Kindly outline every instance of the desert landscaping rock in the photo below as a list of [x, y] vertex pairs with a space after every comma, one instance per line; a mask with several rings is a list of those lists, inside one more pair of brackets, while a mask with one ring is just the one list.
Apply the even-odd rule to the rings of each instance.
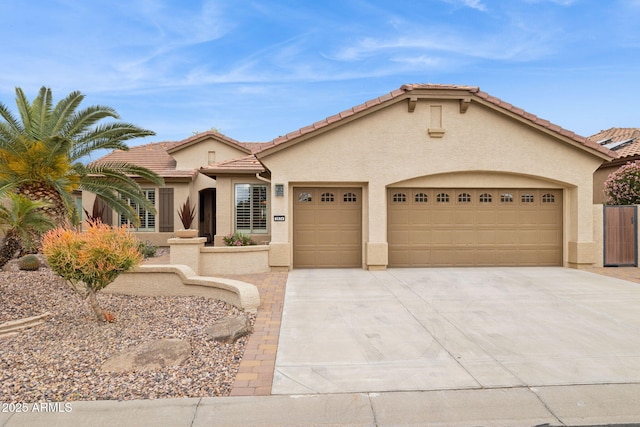
[[[204, 331], [211, 324], [228, 317], [243, 317], [245, 313], [224, 302], [200, 297], [150, 297], [109, 294], [97, 294], [102, 308], [114, 314], [115, 323], [98, 322], [85, 301], [47, 267], [31, 272], [21, 271], [14, 262], [7, 264], [5, 271], [0, 271], [0, 324], [39, 315], [46, 312], [52, 313], [44, 323], [1, 339], [0, 352], [0, 402], [54, 402], [86, 400], [120, 400], [226, 396], [231, 392], [248, 337], [243, 337], [232, 343], [223, 343], [211, 340]], [[159, 339], [179, 339], [191, 346], [191, 355], [178, 366], [166, 366], [151, 370], [107, 372], [101, 370], [101, 366], [110, 358], [132, 347]], [[252, 324], [255, 320], [255, 315], [251, 314], [247, 316]]]
[[251, 325], [246, 317], [231, 317], [222, 319], [214, 324], [210, 328], [205, 329], [205, 333], [212, 339], [218, 341], [226, 343], [232, 343], [240, 338], [250, 334], [252, 331]]
[[181, 365], [191, 354], [191, 347], [189, 343], [184, 340], [178, 339], [160, 339], [144, 343], [140, 345], [132, 347], [108, 359], [102, 366], [102, 370], [108, 372], [119, 372], [149, 370], [155, 370], [167, 367]]

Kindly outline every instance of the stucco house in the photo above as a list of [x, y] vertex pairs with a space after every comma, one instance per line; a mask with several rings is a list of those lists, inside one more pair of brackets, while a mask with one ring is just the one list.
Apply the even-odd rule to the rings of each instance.
[[610, 174], [626, 163], [640, 160], [640, 128], [609, 128], [587, 138], [589, 141], [603, 146], [615, 152], [618, 157], [602, 164], [594, 174], [593, 186], [594, 199], [594, 203], [599, 204], [603, 204], [605, 200], [603, 191], [605, 182]]
[[[160, 173], [166, 179], [164, 188], [154, 188], [141, 183], [158, 209], [157, 217], [141, 211], [142, 226], [138, 231], [142, 239], [163, 245], [181, 226], [176, 212], [188, 196], [198, 204], [196, 221], [201, 235], [214, 245], [221, 245], [224, 236], [237, 231], [249, 234], [259, 243], [269, 244], [269, 263], [272, 269], [316, 267], [347, 267], [382, 269], [387, 267], [548, 265], [578, 267], [596, 264], [601, 250], [594, 228], [593, 173], [605, 162], [617, 156], [610, 149], [542, 119], [471, 86], [411, 84], [266, 143], [243, 143], [211, 130], [178, 142], [149, 144], [110, 154], [98, 161], [125, 160], [144, 165]], [[83, 207], [91, 212], [95, 196], [83, 193]]]

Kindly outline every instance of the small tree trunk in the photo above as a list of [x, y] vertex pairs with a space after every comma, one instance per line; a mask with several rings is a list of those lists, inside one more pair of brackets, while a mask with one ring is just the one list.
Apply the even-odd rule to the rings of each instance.
[[106, 320], [104, 313], [104, 312], [100, 306], [97, 299], [96, 294], [92, 289], [88, 288], [88, 293], [87, 298], [91, 307], [93, 310], [96, 316], [99, 321], [105, 322]]
[[20, 240], [13, 230], [8, 230], [2, 240], [0, 244], [0, 269], [17, 254], [16, 253], [20, 251], [22, 247]]

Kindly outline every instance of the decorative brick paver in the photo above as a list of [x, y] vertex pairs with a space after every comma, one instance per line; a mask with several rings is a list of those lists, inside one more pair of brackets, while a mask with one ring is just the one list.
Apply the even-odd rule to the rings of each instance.
[[283, 271], [259, 274], [234, 276], [232, 278], [257, 285], [260, 295], [261, 303], [258, 309], [254, 326], [254, 331], [249, 338], [244, 353], [230, 396], [265, 396], [270, 395], [274, 372], [284, 299], [285, 289], [288, 273]]
[[590, 272], [598, 274], [616, 278], [634, 282], [636, 283], [640, 283], [640, 268], [636, 267], [593, 267], [591, 268], [586, 268], [583, 270]]

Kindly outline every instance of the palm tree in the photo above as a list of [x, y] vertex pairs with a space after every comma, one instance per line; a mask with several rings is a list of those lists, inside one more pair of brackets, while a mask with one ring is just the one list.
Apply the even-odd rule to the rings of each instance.
[[48, 202], [43, 211], [58, 225], [68, 225], [70, 220], [75, 223], [78, 215], [73, 204], [72, 191], [76, 189], [92, 192], [135, 225], [139, 220], [126, 198], [150, 212], [156, 213], [154, 207], [146, 198], [135, 178], [146, 180], [159, 186], [163, 185], [163, 179], [148, 169], [123, 162], [84, 165], [81, 160], [100, 150], [128, 150], [127, 140], [154, 135], [152, 131], [146, 130], [129, 123], [119, 122], [97, 123], [104, 119], [119, 119], [117, 112], [110, 107], [97, 105], [78, 110], [85, 96], [76, 90], [53, 106], [52, 90], [43, 86], [34, 100], [30, 103], [21, 88], [16, 88], [16, 102], [20, 120], [16, 118], [4, 104], [0, 103], [0, 186], [0, 192], [9, 190], [35, 200]]
[[4, 232], [4, 236], [0, 244], [0, 269], [18, 253], [24, 249], [22, 242], [29, 241], [30, 234], [34, 232], [41, 233], [53, 227], [53, 221], [41, 210], [47, 206], [47, 202], [34, 201], [24, 196], [13, 193], [7, 193], [7, 200], [10, 205], [0, 205], [0, 226]]

